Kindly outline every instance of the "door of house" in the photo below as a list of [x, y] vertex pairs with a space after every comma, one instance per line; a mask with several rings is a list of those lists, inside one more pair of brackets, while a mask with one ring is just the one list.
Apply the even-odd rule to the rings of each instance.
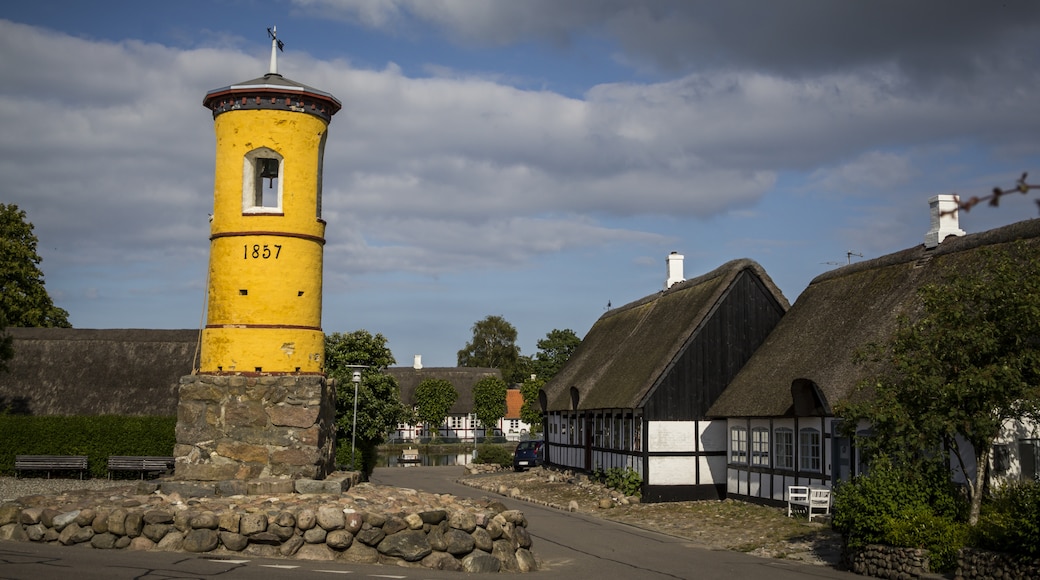
[[1026, 481], [1040, 481], [1040, 449], [1040, 439], [1019, 439], [1019, 454], [1021, 469], [1021, 480]]
[[838, 482], [851, 480], [852, 475], [852, 442], [850, 437], [845, 437], [841, 436], [840, 432], [842, 424], [842, 420], [834, 420], [831, 425], [831, 449], [832, 453], [831, 464], [832, 486]]
[[590, 472], [592, 469], [592, 449], [594, 429], [594, 420], [590, 417], [585, 417], [584, 440], [584, 470]]

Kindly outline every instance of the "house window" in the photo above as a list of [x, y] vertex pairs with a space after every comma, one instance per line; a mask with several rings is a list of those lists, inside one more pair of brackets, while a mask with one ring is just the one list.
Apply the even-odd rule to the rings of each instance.
[[758, 466], [769, 466], [769, 430], [764, 427], [757, 427], [752, 429], [751, 436], [751, 464]]
[[266, 147], [262, 147], [249, 152], [245, 155], [243, 165], [243, 213], [280, 213], [282, 209], [282, 196], [283, 190], [281, 177], [284, 172], [284, 161], [278, 153]]
[[992, 455], [993, 474], [1001, 476], [1006, 475], [1010, 469], [1011, 455], [1011, 450], [1010, 445], [1004, 444], [997, 444], [993, 446]]
[[774, 432], [775, 449], [774, 450], [774, 467], [778, 469], [794, 469], [794, 447], [793, 430], [789, 428], [776, 428]]
[[731, 427], [730, 462], [736, 463], [747, 464], [747, 429], [744, 427]]
[[804, 428], [799, 431], [799, 469], [807, 471], [813, 471], [817, 472], [821, 471], [821, 444], [820, 431], [813, 428]]

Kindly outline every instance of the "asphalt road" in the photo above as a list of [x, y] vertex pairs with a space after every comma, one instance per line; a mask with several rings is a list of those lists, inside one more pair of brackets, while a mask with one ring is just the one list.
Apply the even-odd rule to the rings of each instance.
[[[528, 576], [532, 579], [665, 579], [786, 580], [816, 578], [862, 578], [855, 575], [818, 566], [755, 557], [734, 552], [705, 550], [692, 546], [685, 540], [599, 519], [496, 497], [509, 507], [523, 510], [529, 522], [529, 530], [534, 540], [533, 550], [545, 568]], [[503, 575], [477, 575], [413, 568], [286, 560], [272, 560], [159, 552], [132, 552], [124, 550], [97, 550], [86, 547], [63, 547], [17, 542], [0, 542], [0, 580], [87, 580], [260, 579], [295, 580], [330, 579], [330, 575], [358, 578], [387, 578], [403, 580], [479, 578], [484, 577], [502, 579]], [[465, 497], [484, 497], [488, 493], [455, 483], [463, 471], [458, 467], [379, 468], [373, 477], [373, 482]]]

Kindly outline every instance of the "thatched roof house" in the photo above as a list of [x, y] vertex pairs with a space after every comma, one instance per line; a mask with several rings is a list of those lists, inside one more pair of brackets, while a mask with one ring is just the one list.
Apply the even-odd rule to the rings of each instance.
[[[608, 312], [595, 323], [565, 366], [545, 387], [546, 409], [552, 411], [616, 408], [643, 408], [645, 413], [664, 419], [691, 419], [703, 416], [711, 404], [758, 346], [760, 341], [749, 340], [746, 315], [771, 329], [790, 304], [761, 266], [749, 259], [730, 261], [715, 270]], [[693, 376], [679, 371], [692, 362], [701, 372], [711, 366], [713, 376]], [[715, 339], [726, 336], [732, 348], [720, 348]], [[732, 310], [719, 310], [728, 300]], [[705, 380], [709, 381], [696, 389], [690, 387]]]
[[[833, 270], [814, 279], [752, 358], [711, 408], [709, 414], [715, 417], [774, 417], [829, 413], [836, 403], [850, 396], [859, 382], [876, 372], [875, 368], [853, 362], [854, 353], [868, 343], [885, 341], [893, 334], [899, 315], [919, 315], [921, 307], [916, 291], [924, 285], [941, 282], [944, 276], [970, 268], [977, 251], [983, 248], [998, 247], [1021, 239], [1040, 250], [1040, 219], [1022, 222], [977, 234], [949, 238], [930, 251], [923, 245]], [[820, 394], [817, 400], [800, 400], [801, 394], [809, 395]], [[792, 386], [795, 380], [811, 381], [812, 385]], [[813, 408], [798, 406], [802, 403]]]
[[501, 377], [500, 369], [477, 367], [425, 367], [418, 369], [411, 367], [390, 367], [385, 371], [397, 380], [402, 401], [406, 406], [411, 407], [415, 405], [415, 390], [422, 381], [428, 379], [442, 379], [448, 381], [455, 389], [458, 396], [449, 413], [453, 415], [464, 415], [473, 412], [473, 386], [482, 379], [489, 376]]
[[191, 374], [199, 339], [199, 330], [157, 330], [123, 329], [99, 330], [63, 328], [7, 328], [6, 332], [14, 338], [14, 357], [9, 363], [9, 373], [0, 372], [0, 407], [8, 407], [12, 413], [39, 415], [107, 415], [173, 416], [177, 414], [178, 383], [181, 376]]
[[917, 290], [927, 284], [941, 282], [946, 275], [975, 268], [980, 251], [1021, 241], [1040, 252], [1040, 220], [1029, 220], [977, 234], [955, 236], [836, 269], [816, 277], [707, 413], [712, 418], [727, 418], [728, 439], [727, 496], [781, 502], [789, 485], [829, 485], [854, 475], [861, 468], [853, 442], [839, 433], [833, 410], [839, 402], [855, 397], [870, 397], [869, 391], [857, 390], [858, 383], [880, 371], [875, 365], [856, 362], [855, 354], [870, 343], [884, 343], [891, 337], [902, 314], [912, 318], [922, 313]]
[[[541, 392], [546, 416], [547, 458], [551, 464], [588, 471], [615, 467], [633, 469], [644, 478], [643, 496], [650, 500], [719, 497], [725, 471], [725, 441], [705, 418], [710, 406], [784, 314], [789, 305], [784, 296], [761, 267], [751, 260], [735, 260], [697, 278], [673, 283], [664, 290], [606, 313], [597, 321], [567, 363]], [[681, 278], [670, 273], [670, 281]]]

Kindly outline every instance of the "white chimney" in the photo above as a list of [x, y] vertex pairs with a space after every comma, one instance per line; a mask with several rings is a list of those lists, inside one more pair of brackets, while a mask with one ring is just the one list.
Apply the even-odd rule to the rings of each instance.
[[665, 286], [665, 290], [677, 283], [684, 281], [683, 261], [684, 256], [674, 251], [669, 254], [666, 260], [668, 271], [668, 275]]
[[416, 370], [421, 370], [423, 367], [420, 354], [415, 354], [414, 357], [413, 368]]
[[947, 236], [963, 236], [966, 232], [959, 227], [958, 206], [959, 196], [950, 194], [932, 196], [929, 200], [931, 220], [929, 231], [925, 235], [924, 242], [926, 249], [936, 248]]

